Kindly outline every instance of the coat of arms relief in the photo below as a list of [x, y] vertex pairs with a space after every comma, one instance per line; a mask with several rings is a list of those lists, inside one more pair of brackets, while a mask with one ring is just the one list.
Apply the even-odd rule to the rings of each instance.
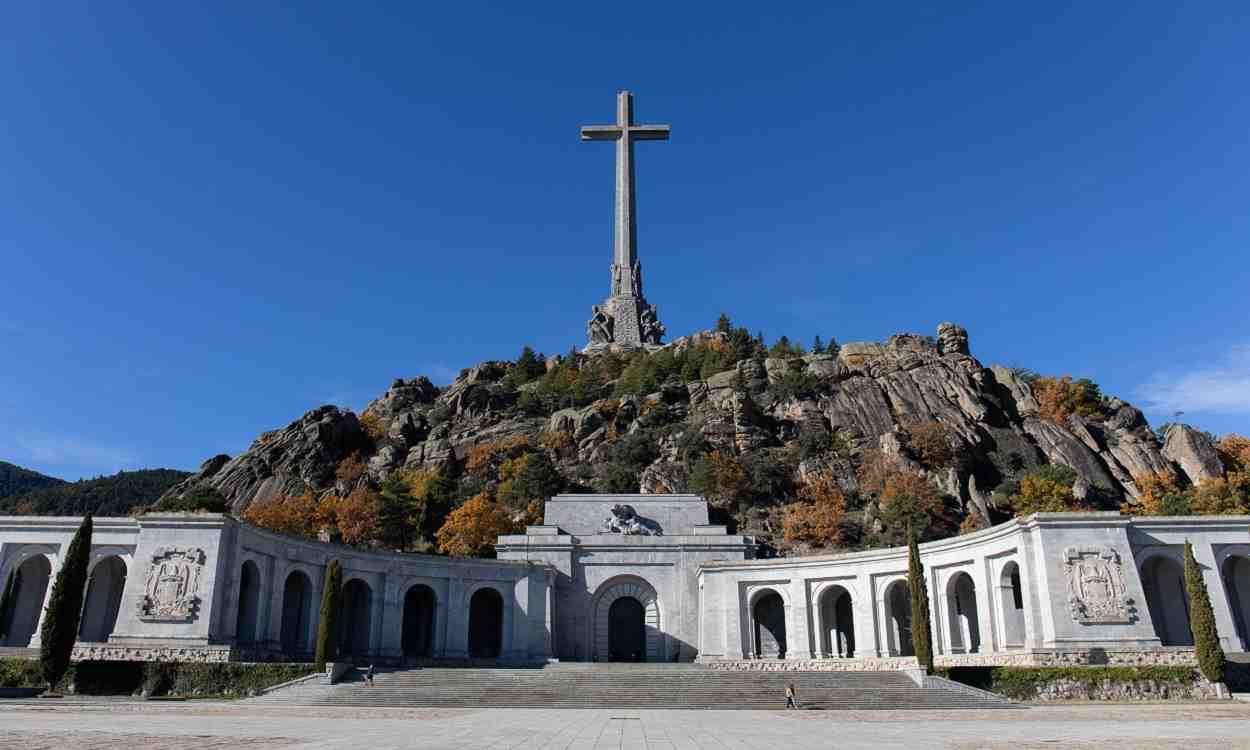
[[1068, 584], [1068, 601], [1072, 617], [1076, 622], [1084, 624], [1122, 624], [1131, 622], [1131, 601], [1127, 598], [1119, 554], [1111, 547], [1067, 547], [1063, 554], [1063, 566]]
[[155, 551], [148, 569], [143, 596], [139, 604], [138, 619], [153, 622], [189, 622], [195, 618], [200, 600], [198, 590], [205, 557], [204, 550], [197, 548], [184, 549], [159, 546]]

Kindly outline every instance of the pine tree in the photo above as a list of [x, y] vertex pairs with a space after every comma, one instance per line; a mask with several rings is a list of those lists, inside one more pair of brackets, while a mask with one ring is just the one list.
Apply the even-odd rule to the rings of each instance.
[[1186, 590], [1190, 605], [1190, 626], [1200, 671], [1209, 682], [1224, 682], [1225, 654], [1220, 643], [1212, 607], [1201, 569], [1194, 558], [1191, 544], [1187, 541], [1184, 548], [1184, 574]]
[[813, 354], [821, 354], [825, 351], [823, 342], [820, 336], [816, 334], [811, 350]]
[[333, 559], [327, 569], [325, 586], [323, 591], [315, 651], [315, 666], [318, 671], [324, 671], [326, 663], [334, 661], [337, 657], [338, 633], [338, 618], [340, 606], [342, 575], [339, 561]]
[[716, 331], [722, 333], [730, 333], [733, 327], [730, 319], [727, 314], [721, 312], [716, 324]]
[[14, 570], [7, 578], [3, 594], [0, 598], [0, 644], [3, 644], [8, 634], [8, 630], [11, 624], [14, 601], [15, 591], [20, 584], [20, 574], [18, 570]]
[[926, 673], [931, 673], [934, 668], [931, 638], [930, 616], [927, 587], [924, 576], [924, 570], [920, 561], [917, 538], [913, 530], [909, 526], [908, 531], [909, 558], [908, 563], [908, 584], [911, 596], [911, 623], [913, 647], [917, 659]]
[[60, 569], [55, 579], [40, 631], [40, 661], [42, 674], [50, 689], [63, 678], [70, 664], [73, 647], [77, 637], [86, 584], [93, 528], [92, 516], [87, 513], [65, 552]]

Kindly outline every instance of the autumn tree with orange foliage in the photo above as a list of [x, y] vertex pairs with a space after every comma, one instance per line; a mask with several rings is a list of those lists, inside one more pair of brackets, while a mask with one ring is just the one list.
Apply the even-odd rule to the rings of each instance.
[[366, 472], [367, 465], [360, 451], [356, 451], [338, 463], [335, 470], [335, 478], [349, 490], [357, 485]]
[[344, 542], [355, 545], [365, 545], [377, 540], [381, 532], [380, 521], [380, 499], [377, 493], [361, 486], [336, 502], [335, 513], [336, 525]]
[[282, 495], [250, 504], [242, 515], [243, 520], [273, 532], [315, 539], [323, 527], [334, 523], [334, 499], [319, 500], [310, 490], [297, 495]]
[[530, 449], [529, 437], [525, 435], [515, 435], [498, 441], [474, 445], [468, 448], [465, 455], [465, 471], [472, 475], [483, 478], [488, 478], [496, 475], [504, 461], [517, 458]]
[[1250, 474], [1250, 438], [1234, 433], [1230, 433], [1222, 438], [1217, 445], [1217, 452], [1226, 472], [1235, 473]]
[[880, 518], [885, 527], [884, 538], [891, 543], [899, 544], [905, 541], [908, 527], [914, 529], [921, 539], [932, 539], [947, 535], [954, 530], [954, 521], [946, 511], [945, 502], [937, 488], [925, 477], [916, 472], [903, 470], [891, 474], [886, 478], [878, 499]]
[[359, 416], [358, 420], [362, 429], [370, 439], [375, 443], [382, 441], [386, 436], [386, 426], [380, 415], [374, 412], [367, 411]]
[[932, 469], [949, 467], [954, 461], [956, 456], [953, 446], [953, 432], [949, 426], [934, 420], [927, 420], [908, 425], [906, 429], [908, 446], [925, 466]]
[[508, 512], [485, 493], [480, 493], [449, 514], [446, 523], [436, 533], [439, 551], [445, 554], [460, 557], [493, 557], [495, 553], [495, 543], [499, 535], [515, 533], [521, 530], [520, 524], [514, 521]]
[[846, 498], [841, 487], [831, 471], [822, 471], [814, 473], [801, 484], [798, 492], [799, 500], [787, 506], [782, 521], [783, 539], [792, 544], [803, 544], [818, 548], [839, 546], [843, 540], [842, 522], [846, 513]]
[[1043, 418], [1058, 424], [1064, 424], [1069, 416], [1073, 414], [1084, 417], [1099, 417], [1103, 414], [1102, 395], [1098, 385], [1087, 378], [1075, 380], [1070, 376], [1066, 375], [1060, 378], [1040, 376], [1030, 381], [1030, 385], [1034, 396], [1038, 402], [1040, 414]]
[[1018, 518], [1041, 512], [1068, 512], [1090, 510], [1075, 497], [1072, 486], [1053, 476], [1043, 473], [1031, 473], [1024, 476], [1020, 481], [1018, 489], [1008, 498], [1008, 504]]

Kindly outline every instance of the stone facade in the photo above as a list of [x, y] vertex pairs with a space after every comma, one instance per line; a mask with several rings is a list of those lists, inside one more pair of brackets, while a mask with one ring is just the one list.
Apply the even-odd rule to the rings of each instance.
[[[729, 670], [915, 670], [910, 648], [905, 548], [803, 558], [754, 559], [754, 541], [709, 523], [706, 502], [692, 495], [559, 495], [547, 501], [544, 525], [498, 539], [496, 561], [373, 552], [277, 535], [219, 514], [169, 514], [97, 519], [78, 658], [199, 661], [307, 659], [312, 651], [326, 566], [336, 558], [344, 567], [343, 647], [356, 658], [396, 664], [413, 661], [539, 663], [548, 660], [696, 660]], [[1250, 517], [1132, 518], [1115, 513], [1038, 514], [971, 534], [920, 545], [930, 595], [936, 663], [942, 666], [1190, 665], [1194, 662], [1181, 577], [1181, 548], [1188, 539], [1205, 574], [1222, 644], [1227, 651], [1246, 651], [1250, 618]], [[79, 518], [0, 517], [0, 582], [19, 570], [4, 646], [34, 646], [50, 586]]]

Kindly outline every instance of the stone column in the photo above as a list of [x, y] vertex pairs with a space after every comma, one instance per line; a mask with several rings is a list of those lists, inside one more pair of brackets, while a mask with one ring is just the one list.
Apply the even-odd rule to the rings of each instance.
[[275, 651], [281, 652], [282, 620], [285, 609], [285, 584], [290, 571], [290, 563], [282, 557], [271, 558], [270, 576], [265, 583], [269, 606], [265, 608], [265, 629], [258, 628], [258, 640], [267, 641], [267, 645]]
[[50, 566], [51, 570], [46, 588], [44, 592], [43, 600], [38, 618], [28, 646], [33, 649], [41, 647], [41, 638], [42, 626], [47, 613], [48, 607], [56, 580], [62, 565], [63, 556], [68, 543], [60, 546], [58, 553], [50, 559]]
[[389, 571], [384, 577], [383, 585], [382, 620], [380, 624], [380, 638], [378, 651], [383, 658], [399, 660], [403, 658], [403, 615], [405, 591], [401, 590], [400, 575]]
[[810, 613], [811, 609], [807, 597], [805, 581], [800, 577], [791, 578], [788, 586], [790, 599], [793, 603], [793, 611], [787, 629], [793, 623], [793, 637], [787, 637], [787, 660], [804, 660], [812, 658], [811, 637], [812, 629], [809, 624]]
[[468, 603], [464, 601], [465, 584], [461, 578], [453, 576], [449, 580], [449, 591], [446, 607], [447, 613], [446, 620], [445, 657], [453, 659], [464, 659], [468, 657], [467, 613], [465, 609]]
[[385, 573], [377, 573], [375, 581], [377, 594], [373, 599], [371, 608], [370, 647], [370, 652], [375, 655], [383, 654], [382, 643], [382, 636], [385, 619], [388, 581], [390, 577]]

